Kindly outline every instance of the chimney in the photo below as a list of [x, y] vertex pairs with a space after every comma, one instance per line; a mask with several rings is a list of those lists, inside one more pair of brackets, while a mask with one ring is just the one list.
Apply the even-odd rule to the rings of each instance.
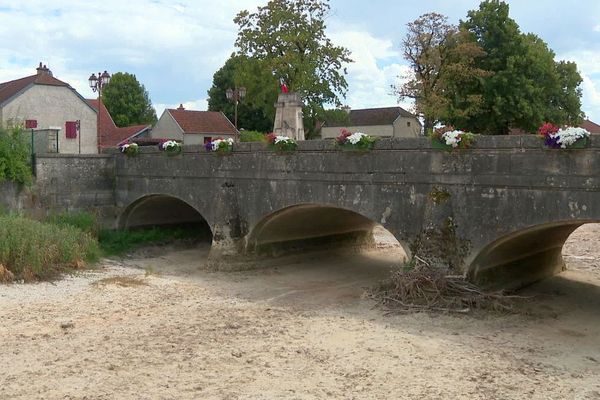
[[52, 76], [52, 72], [50, 71], [46, 65], [42, 65], [42, 62], [40, 62], [38, 67], [36, 68], [37, 74], [38, 75], [48, 75]]
[[184, 111], [185, 109], [181, 103], [180, 102], [180, 106], [176, 109], [180, 111]]

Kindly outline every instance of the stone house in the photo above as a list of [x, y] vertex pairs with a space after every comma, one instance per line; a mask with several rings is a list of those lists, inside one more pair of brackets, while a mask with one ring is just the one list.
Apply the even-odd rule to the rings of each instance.
[[98, 149], [101, 153], [103, 149], [114, 148], [118, 147], [121, 144], [149, 134], [152, 125], [134, 125], [126, 127], [117, 127], [112, 118], [108, 110], [103, 103], [97, 99], [87, 99], [88, 104], [97, 111], [98, 115], [97, 122], [98, 129], [97, 133], [98, 141]]
[[325, 121], [321, 128], [321, 136], [323, 139], [330, 138], [334, 138], [340, 135], [340, 130], [345, 129], [351, 132], [361, 132], [374, 137], [416, 137], [421, 135], [422, 126], [419, 120], [412, 114], [400, 107], [392, 107], [350, 110], [348, 116], [348, 122], [344, 123], [329, 121]]
[[35, 128], [38, 134], [36, 139], [43, 135], [44, 151], [57, 151], [61, 153], [84, 153], [89, 154], [98, 152], [97, 129], [97, 113], [79, 93], [67, 83], [57, 79], [48, 68], [40, 63], [34, 75], [6, 82], [0, 83], [0, 124], [4, 127], [22, 126], [26, 128]]
[[235, 127], [231, 122], [222, 112], [186, 110], [181, 104], [177, 109], [166, 109], [150, 132], [151, 139], [167, 139], [179, 141], [186, 145], [203, 144], [217, 138], [237, 138], [239, 133]]

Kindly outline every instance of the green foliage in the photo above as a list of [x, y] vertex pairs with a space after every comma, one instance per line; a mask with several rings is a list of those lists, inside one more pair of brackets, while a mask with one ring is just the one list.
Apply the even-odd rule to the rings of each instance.
[[467, 33], [448, 23], [447, 17], [436, 13], [427, 13], [407, 25], [407, 35], [403, 41], [404, 57], [409, 63], [411, 72], [404, 84], [393, 89], [401, 101], [407, 98], [415, 100], [415, 112], [423, 118], [425, 131], [430, 131], [436, 123], [454, 116], [468, 116], [477, 111], [481, 101], [479, 96], [468, 96], [458, 99], [454, 94], [457, 88], [476, 85], [479, 78], [486, 75], [485, 71], [474, 66], [475, 60], [484, 56], [483, 50], [468, 37]]
[[554, 62], [554, 54], [543, 40], [532, 34], [522, 34], [516, 22], [509, 17], [509, 4], [499, 0], [486, 0], [481, 3], [478, 10], [469, 11], [467, 20], [461, 23], [462, 28], [470, 32], [474, 41], [485, 51], [486, 56], [476, 59], [475, 67], [491, 72], [488, 76], [482, 77], [480, 85], [458, 87], [455, 96], [462, 98], [474, 95], [481, 95], [481, 106], [478, 112], [465, 118], [454, 118], [446, 122], [477, 132], [493, 134], [507, 134], [511, 128], [520, 128], [526, 131], [534, 132], [541, 123], [548, 120], [558, 124], [568, 123], [575, 124], [581, 120], [582, 116], [580, 99], [581, 91], [578, 87], [582, 81], [574, 63]]
[[199, 239], [201, 234], [199, 230], [192, 228], [188, 229], [180, 227], [175, 228], [155, 227], [150, 228], [129, 230], [100, 230], [98, 238], [103, 253], [108, 256], [114, 255], [118, 256], [145, 245], [159, 245], [168, 243], [176, 240]]
[[264, 133], [257, 131], [249, 131], [245, 130], [240, 132], [240, 142], [261, 142], [266, 141], [266, 138]]
[[59, 225], [44, 223], [13, 215], [0, 216], [0, 263], [10, 271], [16, 279], [24, 279], [28, 281], [52, 277], [65, 268], [70, 267], [76, 268], [81, 266], [84, 260], [93, 261], [99, 257], [99, 249], [96, 240], [88, 233], [67, 224]]
[[264, 67], [261, 62], [255, 59], [240, 56], [232, 55], [221, 68], [214, 74], [212, 87], [208, 91], [208, 111], [222, 111], [233, 123], [234, 119], [234, 103], [226, 98], [226, 92], [227, 88], [246, 87], [247, 95], [238, 103], [238, 128], [243, 129], [267, 132], [272, 130], [275, 111], [273, 105], [277, 101], [278, 89], [278, 81], [271, 73], [269, 69]]
[[49, 215], [44, 222], [59, 226], [68, 226], [73, 227], [90, 234], [95, 237], [98, 235], [99, 225], [95, 214], [84, 212], [61, 212], [61, 213]]
[[120, 127], [139, 124], [154, 124], [157, 120], [156, 113], [153, 107], [148, 93], [144, 86], [137, 79], [135, 75], [127, 73], [118, 72], [113, 74], [108, 84], [103, 88], [102, 95], [103, 102], [113, 119], [116, 125]]
[[323, 109], [323, 104], [341, 105], [340, 97], [345, 95], [347, 88], [345, 63], [351, 62], [349, 49], [339, 46], [335, 46], [325, 33], [325, 20], [329, 14], [330, 7], [327, 0], [270, 0], [266, 6], [260, 7], [253, 14], [245, 10], [240, 12], [234, 20], [239, 28], [236, 44], [239, 54], [259, 61], [275, 77], [284, 81], [291, 91], [299, 93], [306, 105], [304, 112], [306, 128], [309, 136], [314, 129], [317, 113]]
[[11, 130], [7, 130], [0, 128], [0, 181], [7, 180], [29, 185], [32, 181], [31, 158], [31, 154], [29, 137], [27, 132], [17, 128]]

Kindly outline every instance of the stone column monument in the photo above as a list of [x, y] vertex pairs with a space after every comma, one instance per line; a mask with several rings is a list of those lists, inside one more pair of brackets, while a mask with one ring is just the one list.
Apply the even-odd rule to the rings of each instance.
[[293, 92], [287, 92], [287, 90], [282, 90], [275, 105], [276, 111], [273, 133], [280, 135], [289, 137], [297, 141], [300, 140], [305, 140], [305, 135], [303, 126], [302, 111], [302, 107], [303, 105], [299, 95]]

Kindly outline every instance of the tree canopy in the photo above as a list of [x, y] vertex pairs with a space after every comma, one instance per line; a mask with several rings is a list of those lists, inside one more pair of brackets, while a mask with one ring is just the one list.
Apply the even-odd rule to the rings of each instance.
[[116, 125], [120, 127], [138, 124], [152, 124], [156, 122], [157, 118], [148, 93], [144, 86], [137, 79], [135, 75], [127, 73], [117, 72], [111, 76], [110, 82], [102, 89], [102, 98], [103, 102], [113, 119]]
[[305, 103], [305, 119], [309, 122], [306, 127], [309, 132], [312, 128], [312, 121], [325, 104], [341, 105], [340, 97], [345, 95], [347, 88], [345, 63], [351, 62], [349, 49], [339, 46], [335, 46], [325, 33], [325, 21], [330, 9], [328, 0], [270, 0], [266, 6], [258, 7], [257, 11], [252, 13], [246, 10], [240, 12], [234, 19], [239, 28], [236, 44], [238, 50], [237, 54], [260, 61], [262, 66], [268, 69], [275, 78], [283, 80], [291, 90], [299, 93]]
[[277, 99], [278, 87], [278, 82], [268, 69], [264, 68], [259, 61], [242, 56], [232, 55], [220, 69], [213, 75], [213, 83], [208, 92], [208, 111], [222, 111], [232, 122], [234, 118], [234, 103], [226, 99], [226, 89], [244, 86], [247, 90], [247, 95], [238, 103], [238, 125], [240, 129], [270, 132], [273, 128], [273, 122], [275, 110], [273, 106]]
[[554, 62], [555, 55], [542, 39], [535, 35], [521, 33], [518, 24], [509, 17], [509, 4], [499, 0], [484, 0], [477, 10], [468, 11], [468, 20], [461, 22], [461, 27], [470, 32], [474, 41], [486, 52], [486, 56], [476, 60], [476, 67], [492, 72], [489, 76], [484, 77], [480, 86], [476, 88], [471, 87], [464, 88], [459, 95], [466, 96], [475, 93], [482, 95], [482, 104], [480, 110], [476, 115], [464, 120], [464, 127], [474, 131], [496, 134], [507, 134], [511, 128], [519, 128], [528, 131], [534, 131], [546, 120], [557, 124], [578, 123], [582, 117], [579, 86], [581, 79], [574, 63]]
[[405, 58], [409, 61], [411, 76], [406, 83], [395, 89], [399, 97], [414, 99], [416, 112], [424, 119], [426, 131], [439, 122], [475, 132], [491, 134], [506, 134], [514, 127], [533, 133], [545, 121], [561, 124], [577, 125], [583, 116], [581, 109], [581, 78], [574, 63], [554, 60], [555, 54], [542, 39], [533, 34], [523, 34], [514, 20], [510, 18], [508, 4], [500, 0], [484, 0], [477, 10], [468, 11], [467, 19], [456, 26], [449, 24], [445, 16], [434, 13], [426, 14], [408, 24], [408, 32], [403, 44]]
[[485, 54], [481, 48], [468, 39], [464, 31], [460, 31], [457, 26], [448, 23], [447, 17], [437, 13], [428, 13], [407, 24], [407, 34], [403, 41], [404, 57], [409, 63], [411, 71], [407, 81], [403, 85], [393, 88], [400, 99], [409, 98], [415, 100], [415, 112], [423, 118], [425, 131], [430, 131], [437, 122], [458, 116], [468, 116], [477, 110], [481, 100], [479, 96], [469, 96], [462, 99], [456, 98], [454, 94], [457, 87], [474, 84], [477, 78], [485, 75], [485, 71], [474, 66], [475, 59]]

